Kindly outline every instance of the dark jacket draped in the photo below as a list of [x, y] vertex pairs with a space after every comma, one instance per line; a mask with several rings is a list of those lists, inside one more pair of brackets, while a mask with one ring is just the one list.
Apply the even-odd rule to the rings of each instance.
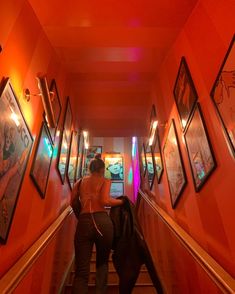
[[114, 226], [113, 254], [112, 255], [113, 263], [119, 277], [119, 294], [130, 294], [134, 287], [140, 271], [141, 266], [145, 264], [151, 278], [153, 284], [156, 289], [158, 294], [163, 293], [162, 287], [155, 268], [149, 251], [145, 241], [135, 213], [135, 205], [125, 196], [120, 196], [126, 200], [125, 201], [124, 205], [120, 206], [112, 207], [110, 211], [110, 216]]

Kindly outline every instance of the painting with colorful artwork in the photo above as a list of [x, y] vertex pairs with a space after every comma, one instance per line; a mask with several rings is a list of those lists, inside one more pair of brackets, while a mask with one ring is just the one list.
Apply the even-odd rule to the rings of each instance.
[[0, 242], [4, 244], [6, 243], [14, 214], [23, 179], [33, 143], [33, 139], [25, 120], [16, 96], [10, 83], [9, 79], [5, 79], [1, 85], [0, 102]]

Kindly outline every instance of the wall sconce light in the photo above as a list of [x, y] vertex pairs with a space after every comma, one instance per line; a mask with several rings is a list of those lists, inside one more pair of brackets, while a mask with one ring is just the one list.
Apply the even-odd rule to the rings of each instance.
[[157, 120], [153, 121], [153, 122], [150, 135], [149, 142], [149, 146], [152, 146], [155, 135], [156, 129], [158, 125], [158, 121]]
[[149, 146], [152, 146], [154, 140], [155, 134], [157, 127], [160, 127], [158, 128], [162, 127], [166, 128], [167, 124], [167, 122], [165, 123], [159, 123], [157, 120], [153, 122], [151, 131], [149, 139]]
[[46, 113], [46, 117], [48, 124], [51, 128], [55, 128], [56, 127], [56, 123], [53, 110], [52, 103], [54, 97], [54, 93], [49, 91], [49, 90], [46, 78], [47, 77], [43, 76], [41, 77], [37, 77], [38, 85], [38, 87], [40, 91], [40, 93], [36, 94], [31, 94], [29, 88], [25, 89], [24, 94], [24, 99], [28, 102], [30, 101], [30, 97], [33, 96], [41, 96], [45, 113]]

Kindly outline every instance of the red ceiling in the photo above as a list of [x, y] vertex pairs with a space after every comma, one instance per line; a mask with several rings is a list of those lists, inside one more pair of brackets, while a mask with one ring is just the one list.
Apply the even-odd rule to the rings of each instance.
[[50, 41], [65, 67], [68, 73], [68, 81], [71, 91], [77, 102], [76, 109], [77, 118], [80, 124], [96, 136], [130, 136], [143, 134], [150, 101], [151, 84], [161, 62], [180, 31], [198, 0], [87, 0], [68, 0], [64, 1], [54, 0], [47, 1], [35, 0], [29, 0]]

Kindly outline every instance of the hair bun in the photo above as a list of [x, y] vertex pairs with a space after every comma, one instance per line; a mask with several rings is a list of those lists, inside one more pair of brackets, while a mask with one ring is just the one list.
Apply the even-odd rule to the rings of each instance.
[[101, 154], [99, 153], [97, 153], [94, 158], [97, 159], [101, 159]]

